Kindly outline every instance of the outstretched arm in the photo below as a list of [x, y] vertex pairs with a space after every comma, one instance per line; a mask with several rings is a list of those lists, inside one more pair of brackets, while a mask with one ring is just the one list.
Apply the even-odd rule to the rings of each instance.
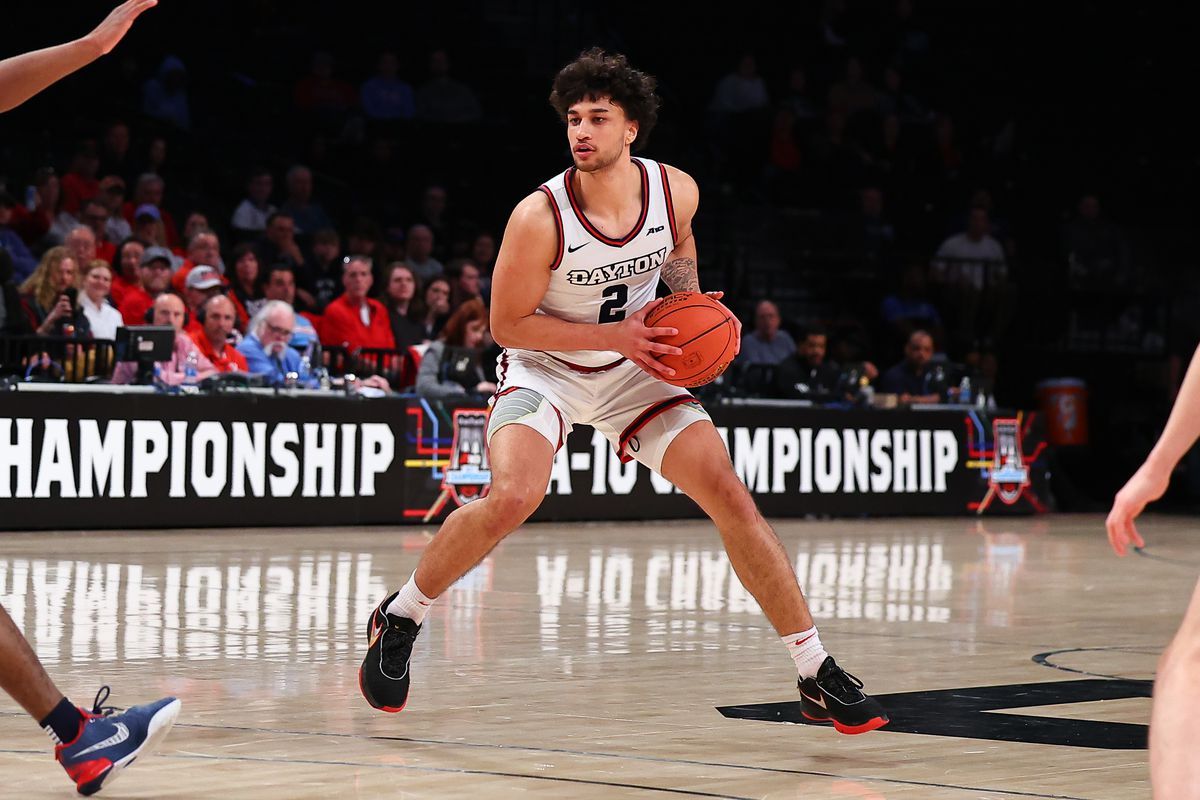
[[1144, 543], [1133, 522], [1148, 503], [1160, 498], [1166, 490], [1174, 467], [1200, 436], [1200, 359], [1194, 354], [1166, 425], [1158, 441], [1145, 462], [1118, 493], [1106, 522], [1109, 540], [1115, 552], [1123, 556], [1129, 543], [1140, 548]]
[[133, 22], [141, 13], [157, 4], [157, 0], [127, 0], [112, 11], [93, 31], [83, 37], [67, 43], [19, 55], [0, 61], [0, 112], [11, 110], [54, 83], [111, 51], [129, 30]]

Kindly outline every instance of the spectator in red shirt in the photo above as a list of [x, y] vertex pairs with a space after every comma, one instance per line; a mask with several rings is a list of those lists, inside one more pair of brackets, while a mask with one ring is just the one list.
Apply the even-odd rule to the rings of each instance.
[[213, 267], [220, 277], [225, 272], [220, 252], [220, 242], [217, 234], [206, 227], [196, 229], [188, 239], [183, 263], [172, 277], [172, 287], [176, 292], [183, 293], [189, 273], [194, 268], [200, 265], [207, 265]]
[[139, 270], [141, 279], [141, 287], [127, 290], [119, 309], [126, 324], [132, 326], [146, 324], [146, 313], [153, 305], [155, 299], [169, 289], [171, 274], [171, 253], [163, 247], [149, 247], [144, 250]]
[[203, 313], [202, 328], [192, 336], [201, 354], [208, 359], [219, 372], [249, 371], [245, 357], [235, 348], [230, 340], [236, 319], [236, 313], [232, 301], [224, 295], [218, 294], [207, 299], [202, 305]]
[[99, 191], [98, 171], [100, 162], [94, 141], [89, 140], [80, 144], [73, 157], [70, 169], [61, 179], [62, 201], [62, 209], [77, 217], [85, 201], [95, 196]]
[[82, 223], [90, 228], [94, 235], [96, 257], [111, 263], [117, 247], [108, 237], [107, 230], [110, 214], [107, 206], [98, 199], [94, 198], [84, 201], [80, 216]]
[[142, 257], [147, 246], [142, 240], [132, 237], [124, 240], [117, 248], [110, 262], [112, 267], [113, 279], [111, 290], [112, 301], [119, 309], [128, 291], [141, 288], [141, 277], [139, 269]]
[[352, 350], [363, 348], [395, 349], [395, 345], [387, 309], [378, 301], [367, 296], [373, 283], [372, 266], [368, 259], [358, 256], [348, 256], [343, 264], [343, 279], [344, 293], [327, 306], [323, 316], [320, 333], [322, 344], [336, 346], [343, 345]]

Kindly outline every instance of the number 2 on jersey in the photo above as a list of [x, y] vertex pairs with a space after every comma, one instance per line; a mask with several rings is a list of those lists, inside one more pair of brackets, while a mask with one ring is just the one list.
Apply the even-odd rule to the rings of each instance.
[[602, 324], [618, 322], [624, 319], [626, 315], [624, 307], [628, 301], [628, 284], [616, 284], [605, 289], [601, 294], [606, 300], [600, 308], [598, 323]]

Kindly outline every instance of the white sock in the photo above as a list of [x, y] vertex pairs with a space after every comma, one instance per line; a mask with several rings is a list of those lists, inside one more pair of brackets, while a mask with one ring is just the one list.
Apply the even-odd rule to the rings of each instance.
[[415, 582], [415, 570], [413, 574], [385, 610], [386, 613], [411, 619], [418, 624], [422, 623], [435, 598], [429, 598], [420, 591]]
[[815, 626], [805, 631], [781, 637], [796, 665], [799, 677], [803, 679], [816, 676], [820, 667], [828, 655], [821, 642]]

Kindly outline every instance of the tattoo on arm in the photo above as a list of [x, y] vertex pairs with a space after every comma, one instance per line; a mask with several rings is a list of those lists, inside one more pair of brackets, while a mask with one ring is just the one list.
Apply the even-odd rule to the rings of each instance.
[[665, 264], [661, 269], [661, 278], [673, 292], [691, 291], [700, 292], [696, 261], [690, 258], [677, 258]]

